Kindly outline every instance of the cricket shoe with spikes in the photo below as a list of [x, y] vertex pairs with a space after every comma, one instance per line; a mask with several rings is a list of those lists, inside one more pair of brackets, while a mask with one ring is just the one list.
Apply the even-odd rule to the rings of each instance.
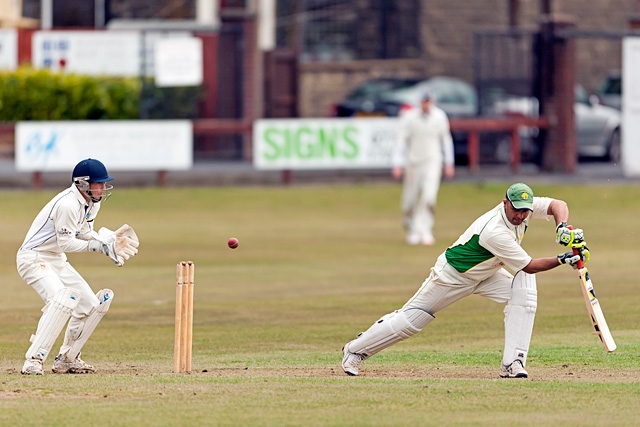
[[26, 359], [20, 374], [27, 375], [43, 375], [42, 361], [39, 359]]
[[93, 366], [88, 364], [81, 359], [79, 355], [74, 360], [70, 361], [64, 355], [60, 354], [55, 358], [52, 370], [54, 373], [61, 374], [76, 374], [93, 373], [97, 371]]
[[360, 364], [365, 360], [365, 356], [363, 355], [349, 352], [348, 347], [349, 344], [346, 344], [342, 350], [344, 355], [342, 362], [342, 367], [344, 371], [347, 375], [353, 376], [357, 376], [359, 372], [359, 368]]
[[509, 365], [502, 365], [500, 372], [500, 377], [505, 378], [528, 378], [528, 374], [520, 360], [517, 359]]

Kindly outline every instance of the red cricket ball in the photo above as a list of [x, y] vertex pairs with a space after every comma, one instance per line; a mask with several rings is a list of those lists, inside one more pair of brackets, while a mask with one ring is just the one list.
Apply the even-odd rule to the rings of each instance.
[[234, 249], [238, 247], [239, 243], [238, 239], [236, 238], [231, 238], [228, 240], [228, 244], [229, 248]]

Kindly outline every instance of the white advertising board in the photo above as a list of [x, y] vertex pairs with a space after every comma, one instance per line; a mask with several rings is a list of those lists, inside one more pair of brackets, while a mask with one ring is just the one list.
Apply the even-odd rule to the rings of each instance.
[[622, 60], [623, 64], [622, 75], [622, 148], [621, 155], [624, 175], [630, 177], [635, 177], [640, 176], [640, 128], [640, 73], [637, 72], [640, 68], [640, 37], [628, 37], [623, 40], [623, 55]]
[[159, 87], [186, 86], [197, 86], [201, 84], [203, 79], [203, 68], [202, 39], [194, 37], [184, 37], [182, 38], [164, 38], [156, 40], [155, 45], [155, 84]]
[[12, 71], [16, 69], [18, 65], [18, 52], [17, 48], [18, 38], [16, 29], [0, 29], [0, 70], [10, 70]]
[[87, 158], [95, 158], [103, 162], [109, 170], [153, 171], [166, 170], [189, 170], [193, 164], [193, 133], [192, 122], [188, 120], [144, 121], [74, 121], [18, 122], [16, 126], [15, 147], [15, 170], [32, 172], [69, 171], [81, 160]]
[[368, 168], [390, 168], [392, 164], [392, 154], [399, 122], [399, 118], [375, 118], [347, 119], [264, 119], [255, 121], [253, 129], [253, 161], [255, 169], [264, 170], [335, 169]]
[[35, 68], [47, 68], [53, 71], [66, 71], [71, 73], [91, 75], [124, 76], [138, 76], [141, 71], [141, 38], [139, 33], [134, 31], [36, 31], [32, 39], [32, 63]]

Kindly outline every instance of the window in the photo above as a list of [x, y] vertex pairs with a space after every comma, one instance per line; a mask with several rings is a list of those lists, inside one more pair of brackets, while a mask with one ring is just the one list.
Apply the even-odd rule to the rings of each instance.
[[300, 50], [300, 62], [336, 62], [352, 60], [366, 59], [417, 58], [420, 52], [419, 33], [419, 16], [420, 4], [419, 0], [365, 0], [356, 2], [348, 0], [280, 0], [278, 4], [277, 43], [279, 47], [289, 46]]

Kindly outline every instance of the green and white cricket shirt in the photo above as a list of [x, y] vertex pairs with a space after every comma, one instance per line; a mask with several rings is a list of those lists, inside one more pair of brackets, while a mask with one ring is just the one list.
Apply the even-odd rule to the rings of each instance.
[[457, 241], [444, 252], [440, 258], [444, 257], [447, 263], [463, 276], [471, 281], [479, 282], [490, 277], [501, 268], [506, 266], [513, 273], [517, 272], [527, 266], [532, 259], [521, 246], [522, 241], [530, 219], [550, 219], [554, 217], [547, 214], [548, 208], [553, 199], [545, 197], [534, 197], [533, 212], [517, 227], [508, 221], [502, 202], [492, 210], [482, 215], [459, 237]]

